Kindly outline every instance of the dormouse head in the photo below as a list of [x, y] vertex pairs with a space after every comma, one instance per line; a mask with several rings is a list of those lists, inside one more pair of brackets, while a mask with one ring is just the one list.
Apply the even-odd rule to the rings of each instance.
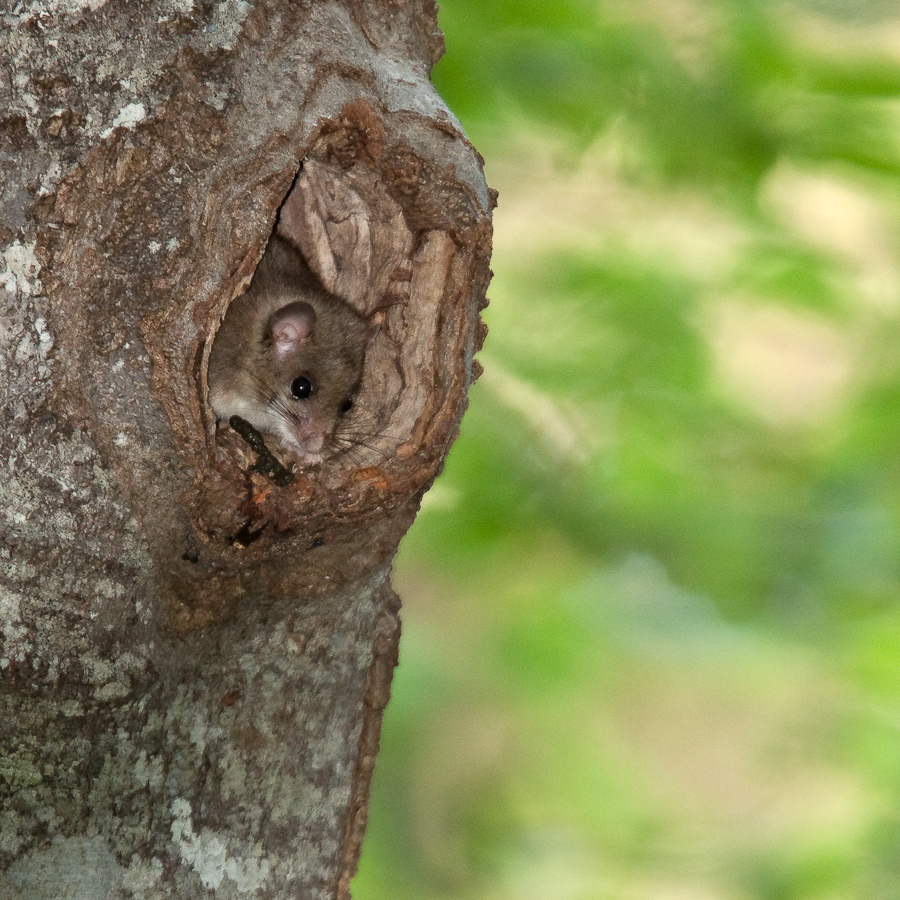
[[369, 331], [366, 321], [338, 299], [329, 297], [314, 304], [303, 301], [290, 302], [273, 313], [267, 325], [265, 341], [275, 375], [273, 413], [277, 421], [278, 436], [306, 462], [319, 462], [341, 419], [352, 407], [361, 377], [364, 353]]

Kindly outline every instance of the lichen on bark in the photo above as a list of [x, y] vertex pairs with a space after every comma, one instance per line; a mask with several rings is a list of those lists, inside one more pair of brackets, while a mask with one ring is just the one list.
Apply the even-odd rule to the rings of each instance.
[[[488, 281], [491, 200], [477, 155], [430, 85], [429, 71], [443, 49], [432, 1], [297, 2], [286, 0], [23, 0], [0, 14], [0, 365], [0, 853], [0, 900], [65, 896], [76, 898], [331, 898], [347, 896], [365, 822], [368, 789], [399, 639], [398, 601], [389, 584], [391, 558], [457, 433], [483, 332], [478, 317]], [[246, 287], [303, 162], [326, 188], [303, 208], [309, 239], [346, 247], [347, 221], [358, 224], [352, 259], [322, 251], [319, 274], [365, 313], [378, 312], [383, 329], [369, 358], [361, 402], [380, 428], [370, 456], [298, 470], [294, 483], [280, 487], [250, 469], [245, 449], [211, 417], [205, 386], [209, 347], [229, 302]]]

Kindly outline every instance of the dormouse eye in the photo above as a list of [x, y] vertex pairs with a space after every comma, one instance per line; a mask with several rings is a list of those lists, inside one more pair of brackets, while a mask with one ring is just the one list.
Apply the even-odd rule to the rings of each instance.
[[304, 400], [309, 398], [313, 390], [313, 385], [309, 378], [303, 376], [299, 376], [290, 383], [290, 392], [294, 399], [299, 400]]
[[343, 414], [347, 412], [352, 408], [353, 404], [353, 400], [350, 396], [343, 401], [340, 407], [340, 412]]

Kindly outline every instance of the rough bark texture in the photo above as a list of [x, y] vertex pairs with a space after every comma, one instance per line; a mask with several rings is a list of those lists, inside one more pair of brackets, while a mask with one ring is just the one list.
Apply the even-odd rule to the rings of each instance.
[[[398, 605], [388, 579], [393, 555], [457, 432], [483, 331], [478, 319], [488, 279], [491, 197], [483, 181], [480, 159], [429, 84], [429, 72], [442, 50], [433, 0], [257, 0], [28, 0], [5, 6], [0, 34], [0, 812], [0, 899], [334, 898], [347, 896], [365, 824], [368, 789], [399, 639]], [[215, 425], [207, 401], [206, 368], [210, 344], [229, 302], [246, 287], [293, 184], [291, 219], [312, 265], [330, 288], [384, 323], [367, 356], [363, 391], [356, 404], [373, 432], [363, 453], [302, 470], [286, 488], [250, 471], [254, 456], [230, 430]]]

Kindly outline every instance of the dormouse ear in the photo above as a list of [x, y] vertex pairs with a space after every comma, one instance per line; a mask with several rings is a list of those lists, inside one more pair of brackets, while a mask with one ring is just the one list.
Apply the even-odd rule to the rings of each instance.
[[313, 307], [303, 302], [295, 302], [285, 306], [275, 312], [270, 319], [269, 328], [277, 356], [282, 356], [292, 352], [309, 339], [314, 329], [316, 316]]

